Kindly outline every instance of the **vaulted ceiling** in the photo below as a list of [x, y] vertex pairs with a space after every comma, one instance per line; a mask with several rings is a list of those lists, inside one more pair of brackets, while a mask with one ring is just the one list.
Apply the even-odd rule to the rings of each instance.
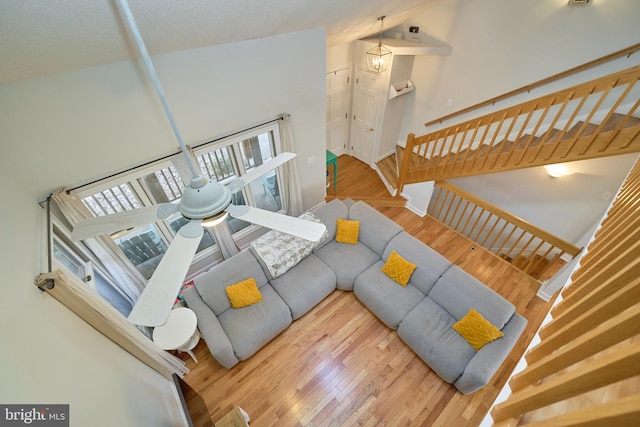
[[[377, 34], [380, 28], [377, 18], [385, 14], [385, 29], [403, 23], [441, 0], [153, 0], [129, 0], [132, 11], [150, 53], [156, 54], [211, 45], [228, 43], [317, 28], [326, 28], [327, 45], [337, 45]], [[0, 6], [0, 82], [29, 78], [125, 60], [136, 56], [117, 1], [111, 0], [1, 0]]]

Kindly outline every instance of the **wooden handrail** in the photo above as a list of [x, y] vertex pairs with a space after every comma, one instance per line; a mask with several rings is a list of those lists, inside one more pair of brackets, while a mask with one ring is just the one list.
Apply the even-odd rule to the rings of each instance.
[[436, 181], [435, 184], [452, 193], [456, 194], [462, 198], [468, 200], [483, 209], [494, 214], [528, 232], [533, 235], [538, 237], [572, 256], [576, 256], [582, 249], [530, 223], [525, 220], [502, 209], [456, 186], [445, 181]]
[[640, 49], [640, 43], [628, 47], [572, 68], [537, 81], [474, 105], [465, 108], [433, 120], [426, 122], [425, 126], [441, 123], [446, 120], [463, 114], [476, 109], [493, 104], [497, 102], [525, 92], [529, 92], [533, 89], [563, 78], [576, 73], [607, 62], [626, 55], [629, 56]]
[[408, 134], [405, 151], [408, 155], [403, 156], [398, 183], [399, 190], [407, 183], [468, 176], [567, 162], [640, 151], [640, 120], [634, 115], [640, 107], [640, 98], [637, 90], [640, 80], [640, 65], [632, 67], [497, 111], [419, 136]]

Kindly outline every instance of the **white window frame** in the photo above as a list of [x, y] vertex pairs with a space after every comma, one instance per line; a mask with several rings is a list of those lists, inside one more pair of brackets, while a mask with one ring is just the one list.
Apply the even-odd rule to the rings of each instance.
[[[142, 179], [145, 176], [153, 173], [161, 169], [173, 166], [171, 159], [175, 156], [183, 156], [182, 151], [171, 156], [137, 167], [75, 190], [72, 193], [81, 199], [109, 189], [126, 182], [135, 193], [139, 201], [144, 207], [156, 203], [151, 198], [151, 192]], [[239, 178], [247, 172], [242, 157], [241, 145], [244, 140], [267, 133], [271, 133], [270, 142], [274, 157], [282, 152], [279, 127], [277, 122], [257, 126], [231, 136], [195, 145], [193, 151], [195, 156], [232, 145], [234, 169]], [[216, 241], [213, 245], [197, 253], [192, 261], [190, 269], [185, 280], [189, 280], [196, 274], [222, 261], [222, 254]], [[250, 225], [231, 235], [239, 247], [243, 247], [255, 237], [256, 233], [261, 227]], [[158, 229], [161, 237], [168, 248], [175, 234], [166, 220], [159, 220], [153, 223]], [[254, 206], [256, 202], [248, 188], [242, 188], [245, 203]], [[284, 178], [281, 167], [275, 170], [278, 182], [282, 189]], [[286, 195], [281, 192], [281, 209], [276, 212], [286, 213]], [[200, 166], [196, 163], [196, 168]]]

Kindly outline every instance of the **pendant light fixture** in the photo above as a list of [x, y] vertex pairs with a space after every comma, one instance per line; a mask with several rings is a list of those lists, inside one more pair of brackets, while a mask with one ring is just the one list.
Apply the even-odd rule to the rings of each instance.
[[377, 19], [381, 22], [381, 28], [380, 32], [378, 45], [366, 53], [367, 67], [368, 71], [372, 72], [379, 73], [386, 71], [390, 62], [391, 56], [391, 52], [386, 47], [382, 46], [383, 25], [383, 21], [386, 16], [382, 16]]

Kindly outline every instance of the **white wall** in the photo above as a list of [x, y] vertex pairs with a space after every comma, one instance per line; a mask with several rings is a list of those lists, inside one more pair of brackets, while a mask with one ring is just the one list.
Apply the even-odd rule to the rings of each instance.
[[[158, 102], [144, 74], [134, 64], [126, 62], [0, 85], [0, 193], [4, 210], [0, 227], [2, 242], [0, 261], [4, 276], [0, 286], [3, 292], [0, 313], [0, 366], [1, 372], [0, 403], [70, 403], [72, 425], [168, 426], [181, 424], [177, 405], [170, 383], [84, 323], [53, 299], [39, 292], [32, 282], [41, 269], [39, 254], [44, 237], [39, 227], [41, 210], [36, 201], [54, 188], [83, 182], [176, 150], [177, 146]], [[292, 115], [293, 132], [298, 144], [299, 162], [305, 209], [318, 204], [324, 197], [325, 103], [325, 35], [322, 29], [263, 39], [161, 55], [153, 59], [178, 123], [188, 144], [216, 137], [286, 112]], [[316, 161], [308, 165], [308, 159], [315, 156]]]
[[620, 156], [566, 163], [575, 174], [552, 179], [543, 168], [539, 167], [466, 178], [451, 179], [450, 182], [546, 230], [571, 243], [577, 244], [588, 230], [592, 228], [594, 221], [602, 217], [609, 205], [611, 199], [605, 200], [601, 197], [607, 192], [615, 194], [638, 156], [637, 154], [628, 154]]
[[[415, 17], [409, 24], [420, 26], [420, 31], [431, 35], [453, 46], [453, 55], [442, 57], [416, 57], [412, 78], [416, 84], [416, 102], [407, 110], [402, 129], [404, 134], [411, 132], [421, 135], [425, 133], [425, 122], [493, 97], [637, 43], [640, 38], [640, 26], [636, 24], [640, 12], [640, 2], [632, 0], [595, 0], [586, 6], [567, 6], [567, 0], [510, 0], [479, 0], [473, 1], [452, 0], [437, 3], [423, 14]], [[448, 99], [454, 100], [451, 107], [447, 106]], [[631, 60], [640, 56], [636, 53]]]
[[[636, 23], [640, 12], [640, 2], [629, 0], [597, 0], [586, 6], [569, 7], [566, 0], [482, 0], [472, 1], [453, 0], [438, 3], [406, 24], [419, 26], [421, 31], [454, 46], [452, 56], [416, 56], [411, 77], [416, 87], [413, 102], [407, 104], [399, 138], [404, 139], [408, 133], [423, 135], [439, 126], [424, 127], [424, 123], [602, 56], [635, 44], [640, 38], [640, 26]], [[554, 181], [540, 168], [454, 180], [456, 184], [570, 241], [575, 241], [605, 210], [608, 202], [599, 198], [606, 191], [615, 191], [631, 165], [633, 155], [580, 163], [580, 174]], [[571, 79], [564, 87], [613, 71], [613, 66], [605, 66]], [[619, 69], [640, 64], [640, 54], [616, 61], [615, 66]], [[546, 88], [527, 96], [539, 96], [551, 88]], [[512, 104], [498, 104], [495, 110]], [[446, 106], [450, 99], [454, 105]], [[481, 113], [471, 113], [467, 118]], [[456, 124], [452, 121], [444, 125]]]

